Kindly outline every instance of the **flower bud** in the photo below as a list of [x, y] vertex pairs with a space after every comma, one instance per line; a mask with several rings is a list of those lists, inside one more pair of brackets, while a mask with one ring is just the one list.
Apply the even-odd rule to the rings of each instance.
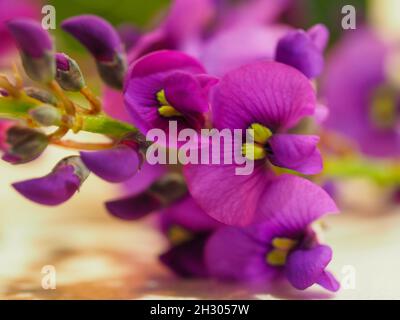
[[53, 46], [52, 41], [49, 35], [42, 27], [40, 23], [30, 19], [20, 18], [22, 19], [15, 19], [10, 21], [7, 25], [20, 50], [21, 57], [24, 68], [27, 74], [32, 80], [45, 83], [54, 79], [55, 73], [55, 61], [53, 51]]
[[60, 111], [56, 108], [50, 105], [45, 104], [30, 110], [29, 114], [34, 121], [43, 126], [59, 126], [61, 122], [62, 118]]
[[126, 70], [126, 64], [125, 57], [120, 54], [116, 54], [113, 61], [109, 62], [97, 61], [97, 67], [100, 75], [103, 81], [109, 86], [116, 89], [123, 89], [123, 83]]
[[114, 88], [121, 89], [123, 85], [123, 80], [126, 69], [126, 65], [122, 42], [117, 32], [113, 27], [113, 26], [103, 19], [94, 15], [82, 15], [67, 19], [62, 24], [62, 28], [73, 36], [85, 46], [91, 53], [95, 57], [100, 75], [106, 84]]
[[56, 80], [64, 90], [69, 91], [79, 91], [85, 86], [85, 82], [79, 66], [76, 61], [71, 58], [65, 54], [61, 53], [56, 53], [56, 66], [57, 70], [56, 75]]
[[2, 146], [2, 151], [4, 151], [3, 160], [9, 162], [13, 164], [20, 164], [29, 162], [39, 157], [48, 145], [48, 137], [43, 133], [37, 130], [16, 125], [13, 125], [4, 131], [5, 140]]
[[87, 179], [89, 172], [78, 156], [72, 156], [61, 160], [49, 174], [43, 177], [20, 182], [13, 184], [13, 187], [23, 196], [32, 201], [43, 205], [52, 206], [59, 205], [68, 200], [78, 191], [83, 182]]
[[33, 87], [28, 87], [24, 88], [25, 93], [30, 97], [40, 101], [46, 104], [55, 105], [57, 104], [57, 100], [55, 96], [49, 92], [45, 90], [39, 88]]

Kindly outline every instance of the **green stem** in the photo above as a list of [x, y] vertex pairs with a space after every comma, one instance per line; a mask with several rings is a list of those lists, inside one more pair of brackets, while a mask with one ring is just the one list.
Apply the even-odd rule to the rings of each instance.
[[[82, 115], [82, 131], [84, 131], [106, 135], [118, 138], [126, 134], [137, 131], [138, 130], [129, 124], [116, 120], [102, 113], [95, 115]], [[19, 119], [25, 119], [28, 117], [28, 113], [30, 109], [37, 107], [38, 106], [22, 99], [18, 100], [6, 97], [0, 97], [0, 118]]]
[[388, 161], [386, 160], [373, 160], [354, 156], [352, 157], [325, 157], [324, 162], [324, 176], [334, 178], [363, 177], [369, 178], [379, 184], [384, 185], [400, 185], [400, 163], [395, 160]]

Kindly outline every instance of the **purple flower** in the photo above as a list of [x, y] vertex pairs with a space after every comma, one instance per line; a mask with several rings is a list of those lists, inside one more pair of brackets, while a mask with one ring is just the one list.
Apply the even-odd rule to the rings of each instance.
[[291, 169], [306, 174], [314, 174], [320, 172], [322, 168], [322, 162], [320, 154], [316, 147], [319, 138], [315, 136], [309, 136], [285, 133], [286, 130], [294, 126], [305, 116], [312, 115], [315, 109], [315, 94], [308, 79], [294, 68], [275, 62], [260, 62], [242, 67], [227, 74], [216, 87], [213, 94], [212, 107], [214, 126], [218, 129], [242, 129], [243, 134], [248, 129], [253, 129], [254, 144], [243, 143], [241, 152], [248, 158], [254, 160], [254, 171], [249, 175], [236, 175], [236, 164], [186, 165], [185, 172], [189, 189], [192, 195], [203, 209], [214, 218], [224, 223], [238, 225], [245, 225], [251, 223], [259, 205], [268, 189], [272, 187], [270, 182], [272, 174], [268, 167], [272, 165]]
[[0, 150], [4, 152], [2, 159], [13, 164], [23, 164], [34, 160], [40, 156], [47, 147], [49, 141], [47, 136], [40, 131], [33, 129], [20, 126], [6, 122], [1, 122], [0, 137]]
[[384, 157], [400, 155], [400, 97], [396, 89], [391, 85], [389, 77], [384, 70], [392, 50], [370, 30], [366, 28], [360, 28], [356, 31], [346, 34], [333, 51], [328, 62], [324, 80], [322, 86], [322, 95], [326, 100], [330, 113], [325, 123], [327, 127], [343, 134], [354, 140], [365, 154]]
[[197, 57], [204, 65], [206, 69], [211, 75], [222, 76], [228, 72], [249, 63], [262, 60], [273, 60], [275, 55], [276, 47], [279, 40], [290, 30], [289, 27], [281, 25], [273, 25], [267, 26], [263, 25], [243, 24], [239, 24], [228, 28], [223, 28], [203, 41], [195, 48], [189, 51], [194, 51], [193, 55]]
[[50, 173], [46, 176], [39, 178], [24, 181], [13, 184], [13, 187], [23, 196], [32, 201], [43, 205], [52, 206], [60, 205], [70, 199], [79, 189], [81, 185], [86, 179], [89, 173], [89, 172], [78, 157], [73, 156], [62, 160], [61, 160]]
[[215, 14], [215, 8], [213, 0], [194, 0], [190, 1], [182, 0], [174, 0], [167, 16], [158, 28], [142, 36], [136, 44], [130, 51], [128, 61], [132, 62], [144, 55], [154, 51], [165, 49], [182, 49], [188, 43], [200, 37], [204, 31], [211, 22]]
[[313, 78], [317, 76], [322, 72], [324, 64], [323, 52], [326, 46], [329, 37], [329, 33], [327, 29], [324, 25], [318, 24], [307, 31], [299, 30], [291, 31], [281, 39], [279, 41], [277, 45], [275, 59], [279, 62], [289, 65], [301, 71], [309, 78]]
[[208, 93], [210, 86], [216, 83], [216, 78], [207, 76], [201, 64], [193, 58], [181, 52], [164, 50], [152, 53], [141, 58], [133, 64], [127, 76], [124, 91], [124, 97], [125, 103], [132, 117], [133, 124], [144, 133], [153, 128], [159, 128], [168, 132], [169, 120], [176, 120], [178, 124], [178, 131], [186, 127], [199, 129], [204, 126], [205, 118], [204, 114], [209, 110]]
[[[273, 190], [261, 205], [259, 209], [261, 215], [268, 218], [254, 226], [244, 228], [232, 227], [225, 227], [218, 230], [211, 236], [206, 247], [206, 256], [207, 266], [211, 274], [219, 279], [254, 282], [261, 284], [274, 280], [283, 275], [296, 289], [303, 290], [317, 283], [331, 292], [339, 290], [339, 284], [332, 274], [325, 270], [332, 257], [332, 251], [330, 247], [320, 244], [316, 234], [311, 225], [314, 221], [329, 213], [337, 212], [337, 208], [331, 199], [325, 194], [315, 195], [316, 186], [305, 180], [294, 189], [288, 188], [290, 183], [298, 178], [291, 176], [285, 176], [279, 179], [284, 189]], [[275, 198], [273, 193], [280, 192], [280, 197]], [[292, 193], [291, 197], [286, 195]]]
[[51, 81], [55, 75], [55, 61], [53, 51], [53, 43], [47, 31], [43, 29], [40, 23], [34, 20], [25, 18], [18, 19], [14, 19], [8, 22], [7, 26], [18, 46], [21, 52], [21, 57], [25, 71], [26, 71], [29, 77], [36, 81], [45, 82]]
[[116, 30], [106, 20], [94, 15], [81, 15], [65, 20], [62, 24], [62, 28], [68, 32], [81, 42], [91, 53], [95, 58], [97, 63], [97, 67], [101, 77], [106, 84], [114, 88], [121, 89], [123, 85], [123, 80], [126, 70], [126, 66], [122, 42]]
[[41, 24], [36, 21], [32, 19], [24, 18], [14, 19], [7, 23], [8, 28], [16, 42], [21, 51], [26, 55], [30, 57], [38, 59], [43, 57], [45, 55], [52, 52], [53, 48], [52, 40], [47, 32], [42, 28]]
[[115, 58], [115, 56], [123, 52], [122, 44], [118, 34], [111, 24], [99, 17], [94, 15], [80, 15], [64, 20], [61, 27], [81, 42], [92, 54], [97, 60], [104, 62], [112, 62]]
[[222, 226], [221, 224], [209, 216], [197, 206], [192, 197], [188, 195], [160, 213], [160, 218], [161, 228], [167, 237], [170, 243], [170, 248], [160, 256], [160, 261], [179, 276], [186, 277], [207, 277], [209, 274], [205, 264], [204, 250], [207, 239], [213, 231]]
[[39, 18], [40, 9], [37, 3], [33, 3], [29, 0], [2, 0], [0, 3], [0, 32], [1, 36], [0, 53], [0, 63], [2, 63], [2, 57], [6, 58], [8, 56], [4, 54], [9, 52], [13, 47], [13, 41], [11, 36], [8, 31], [6, 26], [6, 22], [17, 17], [20, 18], [24, 17], [27, 18]]
[[80, 152], [81, 159], [88, 169], [101, 178], [107, 181], [115, 183], [126, 181], [136, 174], [140, 168], [141, 164], [143, 160], [139, 150], [139, 144], [132, 139], [122, 139], [114, 148], [93, 152]]

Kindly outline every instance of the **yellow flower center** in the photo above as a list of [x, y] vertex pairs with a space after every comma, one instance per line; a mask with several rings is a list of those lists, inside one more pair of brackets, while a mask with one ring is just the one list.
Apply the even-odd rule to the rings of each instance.
[[165, 95], [165, 91], [163, 89], [156, 93], [157, 102], [158, 101], [160, 105], [158, 109], [158, 111], [161, 116], [169, 118], [170, 117], [182, 116], [182, 114], [173, 107], [167, 100]]
[[242, 146], [242, 154], [250, 160], [259, 160], [264, 158], [267, 156], [267, 152], [265, 146], [272, 135], [272, 133], [270, 129], [258, 123], [253, 123], [248, 129], [248, 133], [252, 138], [253, 142], [251, 143], [246, 142]]
[[287, 256], [291, 249], [292, 249], [297, 245], [297, 241], [289, 238], [280, 238], [278, 237], [273, 239], [272, 243], [273, 249], [267, 254], [266, 259], [267, 263], [272, 266], [281, 266], [285, 265]]
[[384, 129], [388, 129], [393, 128], [396, 122], [396, 116], [398, 104], [396, 95], [394, 91], [387, 87], [380, 87], [376, 92], [373, 98], [370, 110], [370, 115], [371, 119], [375, 125], [379, 128]]
[[187, 230], [177, 225], [173, 225], [168, 231], [168, 237], [170, 241], [173, 245], [178, 245], [192, 239], [192, 234]]

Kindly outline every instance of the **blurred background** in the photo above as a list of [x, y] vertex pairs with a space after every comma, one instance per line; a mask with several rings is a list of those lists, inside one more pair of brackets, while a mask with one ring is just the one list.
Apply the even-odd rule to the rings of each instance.
[[[107, 213], [102, 202], [122, 194], [121, 187], [109, 184], [91, 174], [79, 193], [68, 203], [56, 208], [42, 207], [23, 198], [9, 186], [13, 182], [44, 175], [60, 159], [75, 152], [53, 147], [33, 163], [16, 168], [5, 162], [0, 162], [0, 299], [99, 299], [204, 298], [232, 298], [275, 299], [279, 298], [400, 299], [400, 278], [397, 273], [400, 268], [400, 188], [393, 176], [393, 169], [388, 173], [385, 168], [399, 162], [399, 152], [378, 154], [361, 145], [356, 147], [361, 156], [370, 166], [363, 170], [343, 164], [343, 171], [339, 179], [329, 179], [323, 183], [334, 183], [334, 193], [342, 212], [341, 216], [330, 218], [325, 223], [326, 242], [334, 249], [334, 259], [330, 268], [343, 282], [350, 271], [355, 273], [355, 281], [333, 296], [314, 288], [305, 293], [295, 292], [254, 293], [240, 286], [217, 283], [213, 281], [183, 280], [175, 277], [159, 263], [157, 256], [168, 246], [160, 234], [154, 230], [151, 218], [140, 222], [127, 222], [116, 220]], [[0, 0], [0, 36], [7, 39], [4, 22], [20, 12], [24, 15], [40, 19], [42, 5], [51, 4], [56, 8], [57, 29], [53, 31], [58, 50], [67, 52], [79, 62], [90, 85], [98, 95], [102, 94], [101, 85], [97, 79], [93, 61], [79, 44], [57, 26], [66, 18], [79, 14], [90, 13], [102, 16], [117, 27], [127, 26], [142, 34], [157, 25], [168, 9], [169, 0], [144, 1], [140, 0], [68, 0], [37, 1], [31, 0]], [[342, 6], [351, 4], [356, 8], [358, 28], [368, 27], [383, 41], [396, 45], [400, 37], [400, 2], [395, 0], [359, 1], [292, 0], [279, 17], [279, 22], [306, 29], [317, 23], [325, 23], [332, 34], [326, 56], [329, 69], [329, 59], [336, 59], [348, 31], [341, 28]], [[0, 70], [7, 73], [11, 62], [19, 59], [12, 44], [0, 44]], [[43, 289], [42, 283], [46, 266], [56, 267], [57, 289]], [[328, 128], [346, 136], [347, 132], [332, 124]], [[350, 69], [343, 77], [350, 77], [360, 71]], [[360, 59], [368, 60], [368, 52], [359, 51]], [[82, 134], [81, 139], [94, 140], [95, 136]], [[330, 75], [324, 73], [321, 78], [321, 87]], [[357, 137], [350, 136], [350, 143], [358, 144]], [[349, 46], [363, 46], [355, 40]], [[321, 102], [330, 104], [321, 97]]]

